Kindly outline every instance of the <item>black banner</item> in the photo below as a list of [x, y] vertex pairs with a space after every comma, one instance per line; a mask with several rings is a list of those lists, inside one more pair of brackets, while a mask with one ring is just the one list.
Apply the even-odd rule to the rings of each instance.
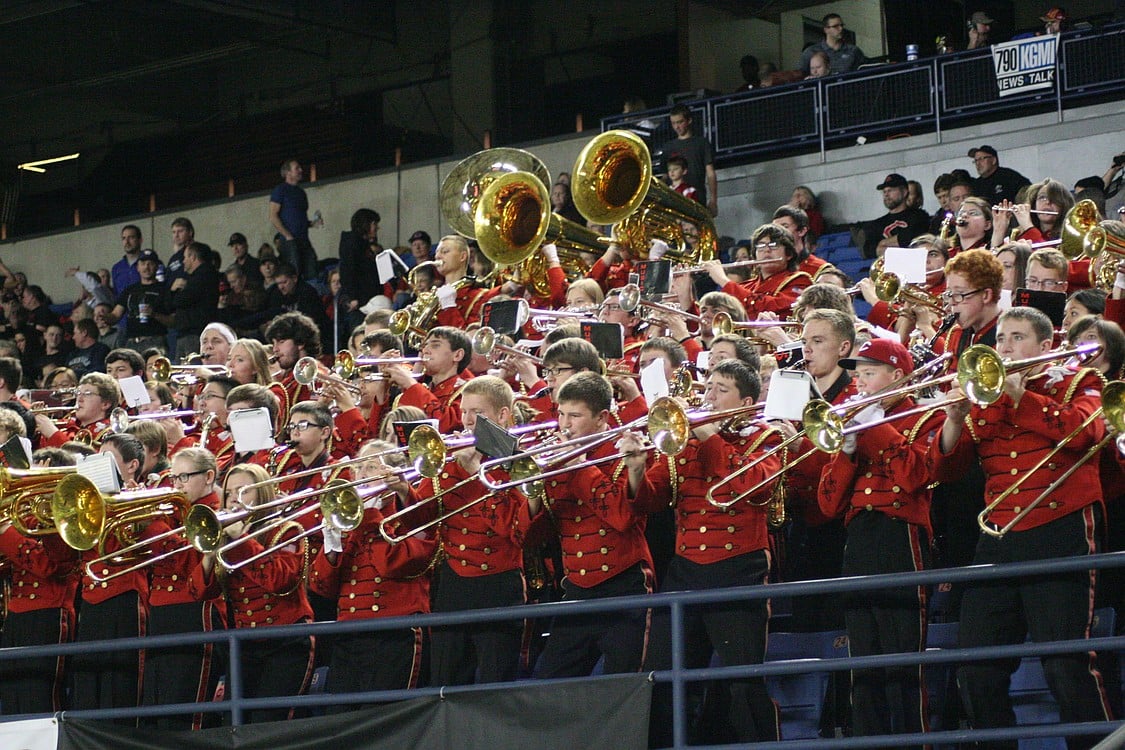
[[128, 728], [105, 722], [62, 718], [59, 724], [59, 750], [228, 750], [342, 750], [398, 750], [405, 747], [415, 750], [574, 750], [581, 748], [612, 748], [616, 750], [645, 750], [647, 743], [651, 683], [644, 674], [591, 682], [577, 681], [572, 685], [545, 686], [530, 682], [515, 689], [421, 698], [380, 707], [322, 717], [187, 732]]

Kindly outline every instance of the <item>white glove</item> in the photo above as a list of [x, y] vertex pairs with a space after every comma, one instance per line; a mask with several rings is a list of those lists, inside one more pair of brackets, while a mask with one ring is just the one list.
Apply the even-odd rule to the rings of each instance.
[[663, 241], [655, 238], [651, 243], [649, 251], [649, 261], [658, 261], [669, 251], [669, 246]]
[[457, 290], [451, 285], [446, 284], [437, 288], [436, 292], [442, 310], [456, 307]]
[[883, 418], [885, 414], [883, 407], [878, 403], [873, 403], [863, 409], [855, 415], [852, 421], [857, 424], [865, 424], [877, 421]]
[[556, 245], [552, 244], [546, 244], [541, 246], [541, 251], [543, 255], [549, 263], [554, 264], [559, 263], [559, 257]]
[[845, 454], [850, 456], [854, 454], [857, 448], [857, 434], [853, 432], [845, 435], [841, 450]]
[[323, 548], [326, 553], [329, 552], [342, 553], [342, 535], [340, 530], [330, 524], [325, 524], [323, 532], [324, 546]]

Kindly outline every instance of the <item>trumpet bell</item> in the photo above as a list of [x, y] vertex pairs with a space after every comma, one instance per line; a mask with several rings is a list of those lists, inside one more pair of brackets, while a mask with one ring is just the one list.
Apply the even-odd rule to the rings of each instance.
[[440, 193], [440, 211], [454, 230], [467, 237], [474, 237], [474, 227], [477, 205], [484, 191], [494, 179], [506, 173], [523, 172], [534, 174], [544, 185], [549, 183], [551, 178], [546, 166], [538, 157], [525, 150], [513, 148], [494, 148], [479, 152], [464, 159], [456, 165], [443, 182]]
[[1100, 215], [1096, 204], [1091, 199], [1083, 199], [1075, 204], [1066, 214], [1064, 218], [1059, 249], [1067, 259], [1072, 261], [1081, 258], [1086, 251], [1086, 235], [1099, 225]]
[[319, 366], [317, 361], [312, 357], [303, 357], [295, 364], [293, 372], [294, 380], [298, 383], [305, 386], [312, 386], [317, 378], [319, 371]]
[[480, 356], [488, 356], [493, 351], [496, 341], [496, 333], [491, 327], [486, 326], [476, 329], [471, 338], [471, 346], [474, 353]]
[[343, 379], [348, 379], [352, 378], [356, 370], [356, 364], [354, 355], [349, 350], [345, 349], [338, 352], [335, 358], [334, 364], [332, 369], [334, 373]]
[[171, 379], [172, 367], [170, 359], [162, 356], [153, 360], [152, 366], [153, 378], [159, 382], [167, 382]]
[[1102, 390], [1101, 398], [1103, 414], [1113, 431], [1120, 436], [1125, 435], [1125, 381], [1116, 380], [1107, 384]]
[[63, 478], [55, 489], [51, 502], [51, 514], [60, 537], [67, 545], [76, 550], [83, 551], [92, 549], [98, 542], [102, 535], [106, 518], [105, 498], [90, 480], [78, 474], [72, 474]]

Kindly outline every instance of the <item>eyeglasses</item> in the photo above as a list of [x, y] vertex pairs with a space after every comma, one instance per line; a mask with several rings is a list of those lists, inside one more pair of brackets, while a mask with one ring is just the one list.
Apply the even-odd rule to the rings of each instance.
[[982, 157], [976, 157], [973, 159], [974, 163], [981, 163], [993, 158], [996, 158], [988, 155], [987, 155]]
[[570, 367], [544, 367], [542, 370], [542, 374], [544, 378], [553, 378], [558, 376], [564, 372], [570, 371], [574, 371], [578, 368]]
[[977, 289], [967, 292], [944, 292], [941, 296], [942, 300], [953, 305], [961, 304], [966, 299], [982, 291], [982, 289]]
[[759, 243], [754, 246], [756, 251], [771, 250], [771, 251], [776, 249], [779, 247], [779, 243], [775, 242], [770, 242], [766, 243]]
[[92, 398], [100, 396], [96, 391], [90, 391], [82, 390], [75, 393], [76, 398]]
[[295, 431], [299, 432], [303, 432], [311, 428], [321, 428], [324, 426], [308, 420], [302, 420], [298, 422], [291, 422], [286, 426], [286, 430], [291, 433]]
[[1056, 289], [1066, 285], [1068, 281], [1048, 279], [1040, 279], [1036, 277], [1026, 277], [1025, 284], [1027, 288], [1032, 289], [1037, 288], [1045, 290], [1050, 289]]
[[186, 484], [188, 480], [195, 476], [205, 474], [206, 470], [201, 471], [196, 471], [170, 475], [170, 477], [174, 484]]
[[976, 210], [971, 211], [965, 211], [959, 212], [957, 218], [983, 218], [984, 216], [983, 212]]
[[220, 394], [208, 393], [204, 392], [199, 395], [199, 398], [203, 401], [207, 401], [213, 399], [220, 399], [225, 400], [225, 396]]

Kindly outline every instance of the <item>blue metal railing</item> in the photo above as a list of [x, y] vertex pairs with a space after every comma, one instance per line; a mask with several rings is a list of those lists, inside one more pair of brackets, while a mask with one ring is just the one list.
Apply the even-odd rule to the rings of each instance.
[[[579, 602], [559, 602], [507, 608], [330, 623], [160, 636], [0, 650], [0, 661], [66, 655], [225, 642], [230, 650], [226, 701], [219, 702], [66, 712], [66, 716], [88, 719], [147, 717], [191, 712], [230, 713], [232, 725], [241, 724], [246, 710], [297, 706], [304, 707], [380, 702], [471, 691], [494, 691], [514, 687], [517, 683], [291, 697], [247, 698], [242, 695], [240, 647], [243, 640], [377, 631], [417, 626], [458, 625], [664, 607], [671, 608], [673, 669], [653, 672], [652, 680], [672, 683], [675, 748], [686, 747], [686, 691], [689, 682], [921, 664], [925, 665], [1079, 652], [1125, 650], [1125, 636], [971, 649], [946, 649], [862, 657], [778, 661], [752, 665], [691, 669], [684, 668], [683, 617], [686, 608], [705, 604], [851, 592], [942, 583], [958, 583], [1125, 567], [1125, 551], [1094, 556], [861, 577], [832, 579], [703, 591], [679, 592]], [[1103, 722], [1091, 724], [1016, 727], [1003, 729], [941, 731], [924, 735], [804, 740], [765, 744], [761, 747], [810, 748], [894, 747], [913, 742], [941, 743], [1086, 734], [1106, 736], [1123, 722]], [[538, 685], [573, 684], [573, 680], [541, 680]], [[27, 719], [31, 716], [7, 716], [3, 720]], [[616, 679], [610, 676], [578, 679]]]
[[[940, 134], [950, 123], [970, 119], [999, 119], [1038, 108], [1057, 111], [1061, 120], [1063, 110], [1101, 96], [1125, 90], [1125, 25], [1111, 25], [1100, 29], [1069, 32], [1060, 37], [1056, 82], [1051, 88], [1000, 97], [989, 48], [870, 68], [846, 74], [687, 102], [693, 112], [696, 133], [706, 135], [714, 146], [715, 165], [722, 167], [759, 157], [819, 149], [822, 157], [830, 144], [852, 142], [857, 135], [872, 135], [926, 129]], [[648, 145], [655, 155], [675, 135], [666, 121], [670, 106], [603, 118], [602, 129], [633, 128], [642, 121], [648, 124]]]

